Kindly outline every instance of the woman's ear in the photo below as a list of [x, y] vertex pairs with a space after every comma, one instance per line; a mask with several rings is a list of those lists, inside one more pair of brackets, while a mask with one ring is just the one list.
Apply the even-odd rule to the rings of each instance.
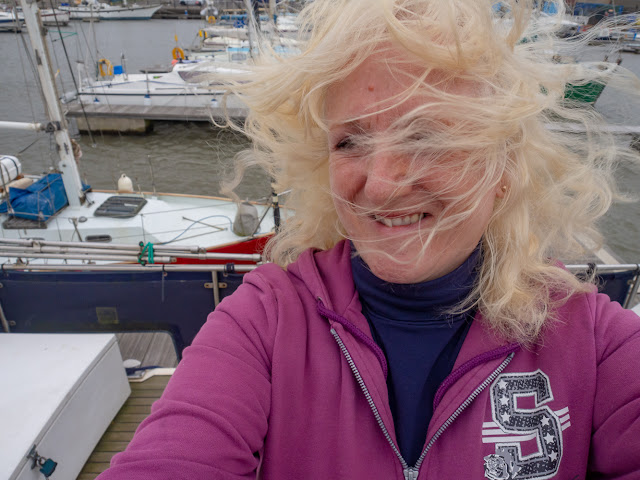
[[496, 187], [495, 191], [497, 199], [498, 198], [504, 198], [508, 190], [508, 185], [501, 180]]

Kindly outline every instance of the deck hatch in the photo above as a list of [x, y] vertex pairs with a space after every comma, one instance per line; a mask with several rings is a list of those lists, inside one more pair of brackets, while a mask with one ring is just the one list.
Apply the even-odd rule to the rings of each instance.
[[131, 218], [138, 214], [147, 202], [147, 200], [141, 197], [129, 196], [111, 196], [94, 211], [94, 216], [99, 216], [117, 218]]
[[15, 217], [9, 217], [2, 225], [3, 228], [8, 230], [15, 229], [47, 229], [47, 225], [44, 221]]

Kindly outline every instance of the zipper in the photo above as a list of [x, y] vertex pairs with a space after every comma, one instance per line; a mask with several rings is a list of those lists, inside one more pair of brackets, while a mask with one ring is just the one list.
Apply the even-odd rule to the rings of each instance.
[[444, 423], [435, 433], [425, 447], [414, 467], [409, 467], [407, 463], [402, 456], [390, 435], [370, 394], [358, 369], [349, 352], [335, 329], [331, 327], [330, 331], [347, 361], [352, 372], [363, 393], [384, 436], [399, 460], [403, 469], [404, 480], [417, 480], [420, 467], [430, 449], [435, 442], [442, 434], [488, 385], [503, 371], [513, 358], [515, 353], [510, 353], [507, 357], [467, 398], [450, 416]]
[[491, 384], [500, 373], [504, 370], [514, 357], [515, 353], [511, 352], [501, 363], [466, 399], [450, 416], [434, 434], [426, 446], [418, 460], [414, 468], [418, 471], [426, 455], [435, 442], [442, 434], [456, 419], [475, 399], [484, 389]]
[[419, 468], [417, 467], [409, 467], [405, 469], [403, 469], [403, 472], [405, 480], [417, 480], [419, 472]]
[[405, 473], [405, 479], [410, 480], [414, 480], [418, 477], [407, 477], [407, 471], [412, 470], [408, 465], [402, 456], [390, 435], [370, 394], [368, 389], [365, 384], [359, 371], [346, 347], [338, 334], [334, 328], [331, 328], [330, 331], [347, 361], [354, 376], [361, 389], [364, 394], [367, 401], [381, 430], [400, 462]]

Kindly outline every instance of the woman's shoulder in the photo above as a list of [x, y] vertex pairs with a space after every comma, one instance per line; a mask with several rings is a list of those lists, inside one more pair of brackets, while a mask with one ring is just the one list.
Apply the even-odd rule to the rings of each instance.
[[330, 248], [323, 250], [312, 248], [306, 250], [293, 262], [284, 268], [273, 263], [264, 264], [245, 276], [244, 282], [279, 291], [286, 289], [292, 289], [301, 293], [310, 294], [314, 299], [318, 297], [327, 297], [332, 298], [349, 287], [353, 285], [350, 260], [350, 248], [348, 242], [343, 241]]
[[283, 304], [289, 301], [303, 302], [314, 301], [319, 297], [329, 299], [340, 296], [338, 292], [344, 291], [346, 286], [352, 285], [348, 247], [342, 242], [328, 250], [309, 249], [303, 252], [296, 261], [291, 263], [285, 268], [274, 263], [266, 263], [259, 266], [254, 270], [244, 275], [243, 282], [235, 293], [225, 298], [221, 304], [223, 308], [232, 303], [236, 309], [239, 304], [249, 305], [264, 304], [270, 305]]
[[606, 294], [598, 293], [595, 288], [591, 291], [575, 294], [560, 308], [559, 315], [560, 322], [568, 327], [571, 331], [578, 335], [582, 332], [592, 338], [597, 354], [599, 362], [606, 358], [611, 353], [621, 348], [629, 348], [640, 353], [640, 317], [632, 310], [623, 308], [619, 303], [610, 299]]

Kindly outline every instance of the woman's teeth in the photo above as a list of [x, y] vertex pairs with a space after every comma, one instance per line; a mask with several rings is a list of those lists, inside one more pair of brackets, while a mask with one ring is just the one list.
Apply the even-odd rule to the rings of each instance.
[[377, 215], [374, 215], [375, 220], [382, 223], [388, 227], [400, 226], [413, 224], [417, 222], [423, 218], [424, 214], [415, 214], [406, 216], [389, 218]]

